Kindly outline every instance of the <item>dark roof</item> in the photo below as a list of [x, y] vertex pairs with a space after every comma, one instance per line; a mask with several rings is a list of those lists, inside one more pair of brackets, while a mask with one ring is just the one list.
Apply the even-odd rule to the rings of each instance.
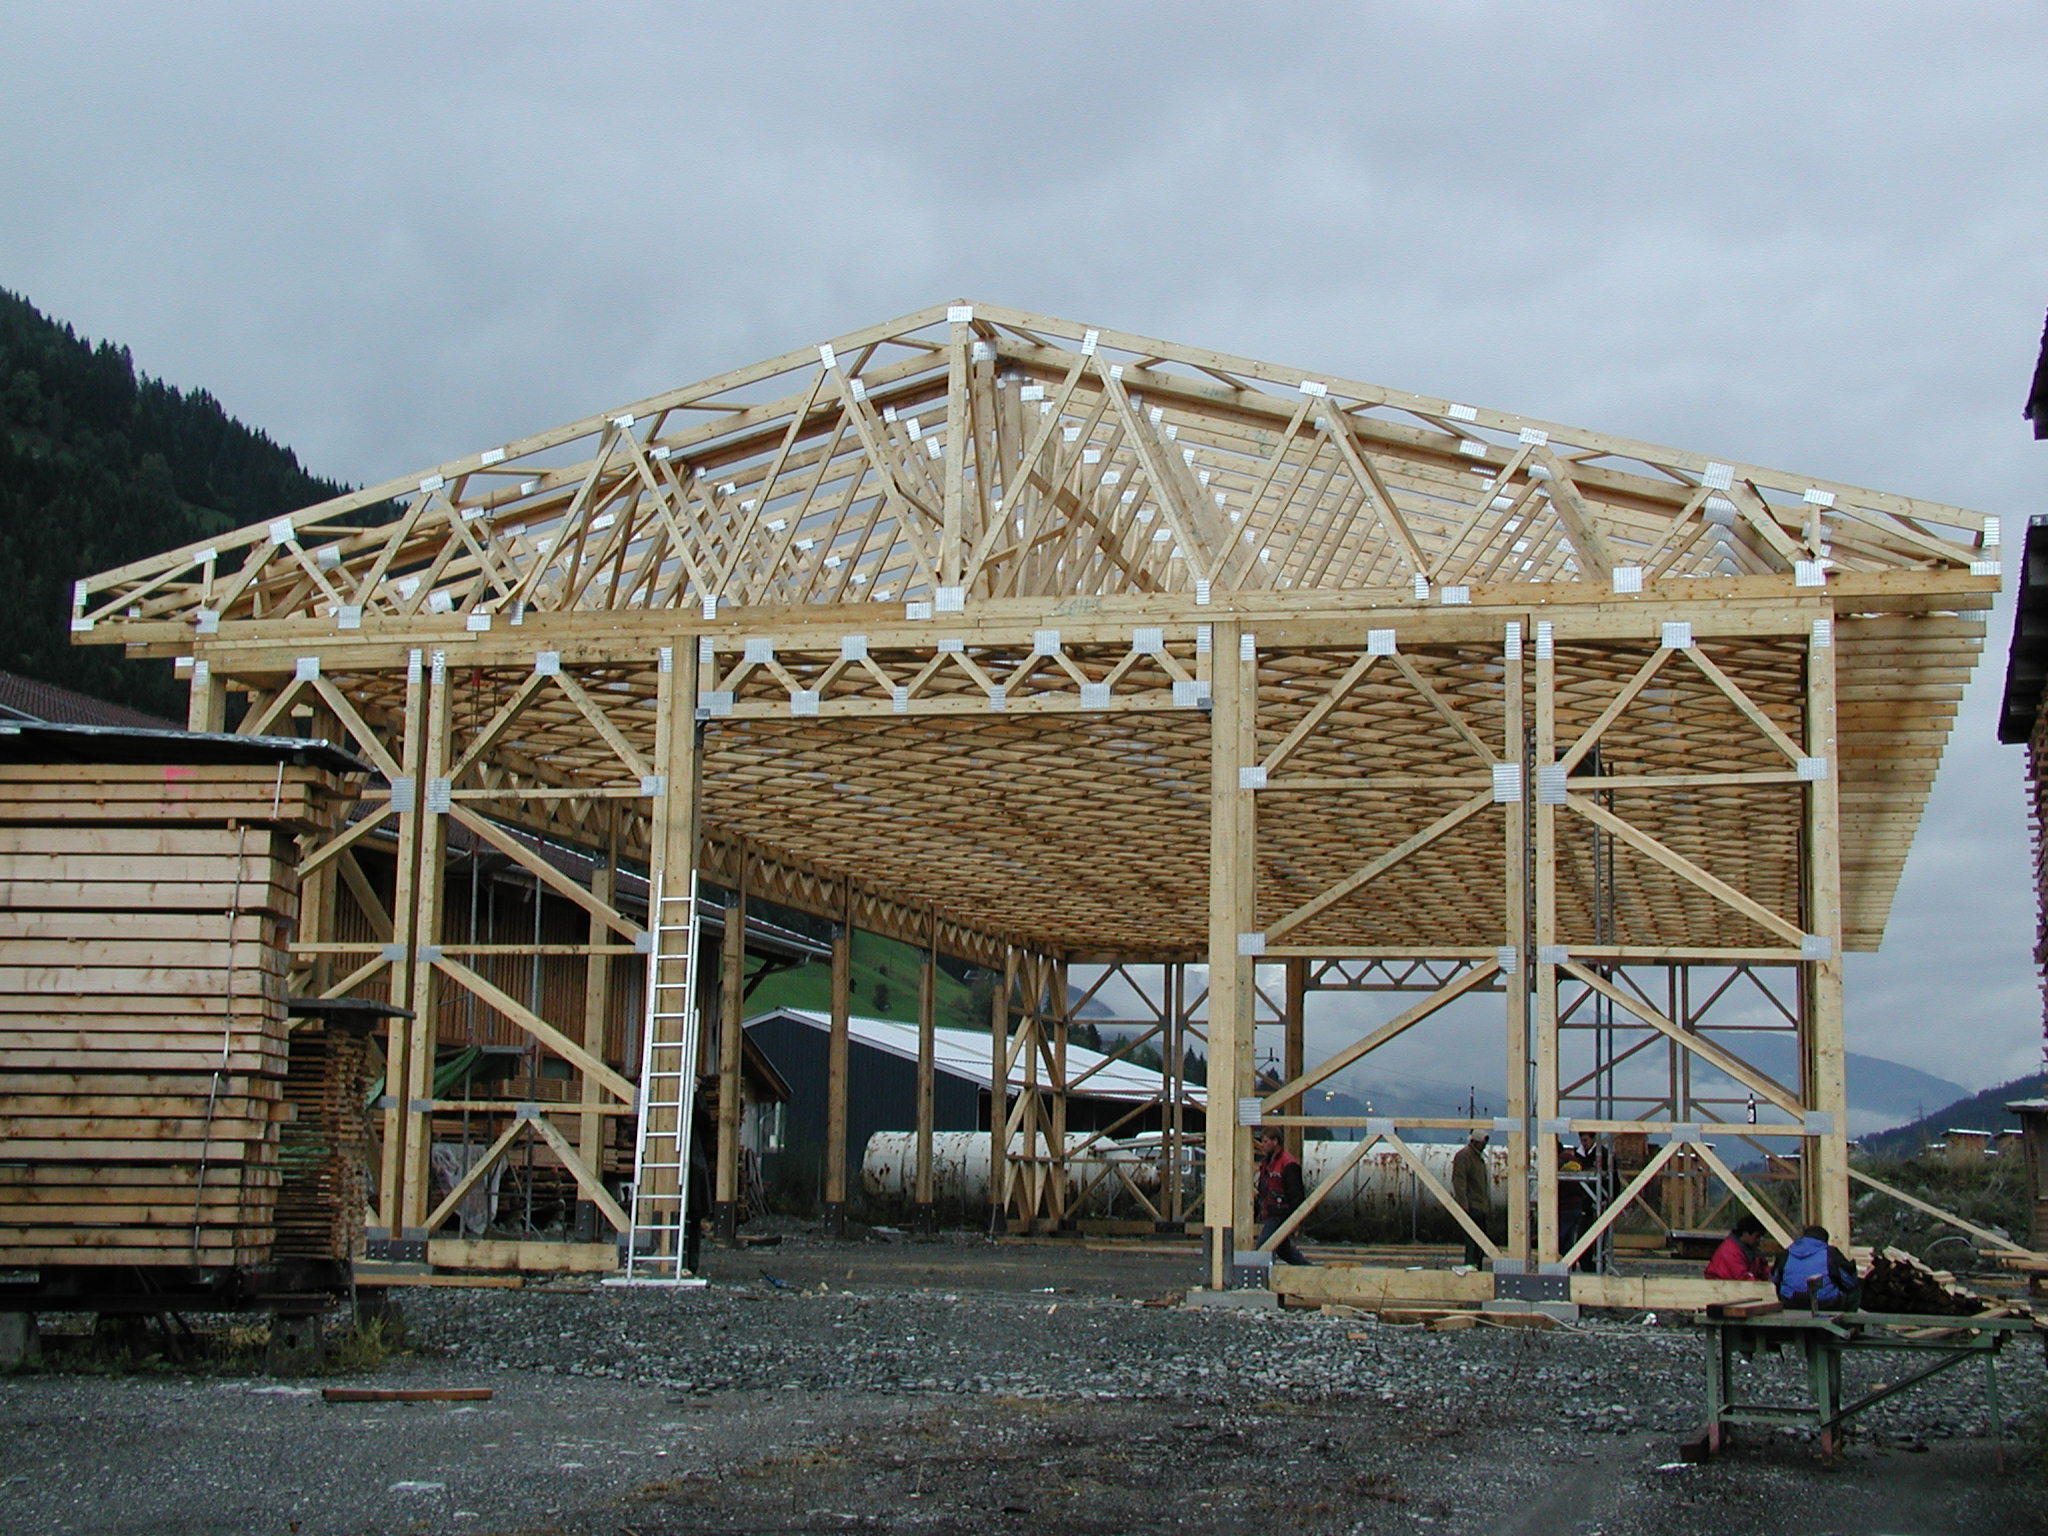
[[166, 731], [181, 730], [177, 722], [15, 674], [0, 671], [0, 721], [28, 721]]
[[255, 736], [0, 720], [0, 761], [23, 763], [109, 763], [186, 765], [282, 762], [349, 774], [370, 774], [372, 765], [326, 741], [277, 736]]
[[2035, 439], [2048, 439], [2048, 325], [2044, 325], [2042, 347], [2024, 414], [2025, 418], [2033, 422]]
[[2025, 537], [2018, 580], [2014, 624], [1998, 731], [2001, 743], [2024, 743], [2030, 738], [2048, 679], [2048, 518], [2031, 518]]

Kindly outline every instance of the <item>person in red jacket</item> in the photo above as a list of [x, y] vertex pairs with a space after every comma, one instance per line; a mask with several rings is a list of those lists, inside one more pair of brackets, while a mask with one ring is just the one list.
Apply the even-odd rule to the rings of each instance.
[[1760, 1250], [1767, 1231], [1755, 1215], [1745, 1214], [1735, 1224], [1727, 1238], [1722, 1241], [1705, 1270], [1705, 1277], [1713, 1279], [1770, 1281], [1771, 1269]]
[[[1254, 1195], [1254, 1218], [1259, 1222], [1258, 1241], [1262, 1247], [1273, 1232], [1302, 1205], [1306, 1193], [1300, 1160], [1285, 1149], [1279, 1129], [1262, 1125], [1254, 1133], [1254, 1146], [1258, 1161]], [[1274, 1259], [1295, 1266], [1309, 1263], [1294, 1244], [1291, 1234], [1274, 1249]]]

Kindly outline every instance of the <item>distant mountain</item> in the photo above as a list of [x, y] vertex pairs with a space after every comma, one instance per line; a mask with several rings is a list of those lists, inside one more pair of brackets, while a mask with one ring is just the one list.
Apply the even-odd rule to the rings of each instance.
[[1927, 1144], [1942, 1140], [1949, 1128], [1996, 1131], [2014, 1126], [2016, 1118], [2003, 1107], [2010, 1101], [2043, 1097], [2043, 1080], [2040, 1074], [2032, 1074], [1951, 1102], [1907, 1124], [1861, 1138], [1864, 1148], [1881, 1157], [1911, 1156]]
[[73, 580], [338, 495], [347, 487], [307, 474], [291, 451], [234, 419], [204, 390], [185, 391], [136, 372], [127, 348], [80, 337], [20, 296], [0, 290], [0, 585], [10, 596], [0, 608], [0, 669], [182, 721], [185, 695], [165, 662], [128, 662], [118, 647], [73, 647], [68, 624]]
[[[1855, 1136], [1879, 1130], [1967, 1096], [1967, 1089], [1951, 1081], [1886, 1059], [1852, 1052], [1847, 1056], [1847, 1082], [1850, 1105], [1850, 1133]], [[1440, 1117], [1462, 1114], [1468, 1087], [1462, 1084], [1436, 1084], [1417, 1079], [1405, 1084], [1375, 1080], [1369, 1066], [1360, 1066], [1345, 1075], [1354, 1092], [1373, 1102], [1375, 1113]], [[1744, 1041], [1742, 1052], [1756, 1067], [1783, 1083], [1797, 1082], [1797, 1057], [1790, 1037], [1755, 1035]], [[1497, 1074], [1476, 1084], [1483, 1114], [1502, 1114], [1505, 1100], [1504, 1078]]]
[[[1969, 1090], [1952, 1081], [1886, 1059], [1849, 1052], [1846, 1059], [1851, 1135], [1861, 1135], [1928, 1112], [1928, 1108], [1966, 1097]], [[1797, 1050], [1788, 1035], [1753, 1036], [1742, 1048], [1745, 1058], [1780, 1082], [1791, 1083], [1797, 1080]]]

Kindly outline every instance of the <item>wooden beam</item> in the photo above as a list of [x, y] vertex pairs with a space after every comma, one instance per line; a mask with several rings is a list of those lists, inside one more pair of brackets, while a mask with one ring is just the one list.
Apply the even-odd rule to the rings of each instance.
[[833, 931], [831, 958], [830, 1027], [828, 1054], [825, 1195], [827, 1227], [835, 1231], [842, 1229], [848, 1186], [848, 1094], [851, 957], [854, 923], [851, 888], [842, 889], [842, 918]]

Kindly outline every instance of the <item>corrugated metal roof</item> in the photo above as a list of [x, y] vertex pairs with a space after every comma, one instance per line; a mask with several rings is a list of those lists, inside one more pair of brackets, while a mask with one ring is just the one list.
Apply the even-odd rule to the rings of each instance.
[[[1092, 1097], [1135, 1102], [1158, 1100], [1165, 1093], [1162, 1073], [1127, 1061], [1112, 1061], [1102, 1053], [1070, 1044], [1066, 1054], [1071, 1092]], [[934, 1062], [936, 1070], [988, 1089], [994, 1076], [989, 1034], [940, 1026], [934, 1030]], [[862, 1016], [848, 1017], [849, 1038], [876, 1050], [914, 1062], [918, 1056], [918, 1028], [915, 1024]], [[830, 1029], [829, 1013], [783, 1007], [756, 1017], [780, 1016], [795, 1019], [822, 1031]], [[1199, 1084], [1188, 1084], [1184, 1091], [1189, 1102], [1206, 1105], [1206, 1089]], [[1012, 1068], [1009, 1087], [1020, 1090], [1026, 1082], [1021, 1061]]]

